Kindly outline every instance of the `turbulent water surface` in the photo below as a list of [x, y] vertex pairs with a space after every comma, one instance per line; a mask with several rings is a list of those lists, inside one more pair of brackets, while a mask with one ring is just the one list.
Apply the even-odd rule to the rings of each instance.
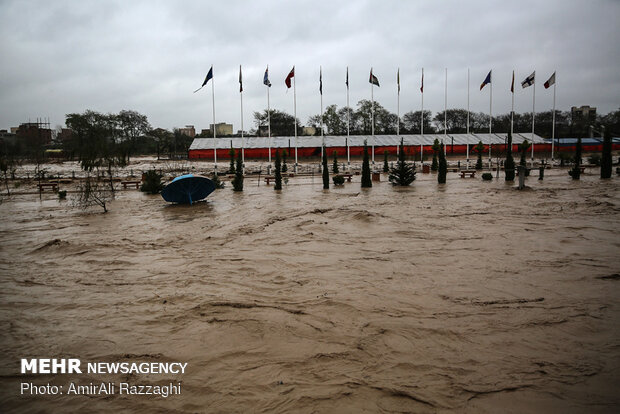
[[[52, 196], [18, 195], [0, 203], [0, 314], [1, 342], [0, 403], [7, 412], [45, 411], [224, 412], [543, 412], [617, 412], [619, 405], [620, 351], [620, 179], [600, 180], [594, 171], [573, 182], [564, 170], [551, 170], [541, 182], [530, 176], [527, 190], [519, 191], [499, 180], [461, 179], [451, 172], [446, 186], [437, 186], [434, 175], [421, 175], [410, 188], [397, 189], [382, 181], [369, 190], [361, 190], [358, 177], [343, 187], [323, 192], [319, 178], [294, 178], [279, 194], [255, 180], [247, 180], [243, 194], [219, 189], [204, 202], [189, 206], [166, 205], [159, 196], [148, 196], [133, 190], [122, 191], [104, 215], [95, 209], [84, 212]], [[189, 364], [185, 375], [93, 375], [19, 376], [19, 359], [26, 357], [76, 357], [86, 361], [181, 361]], [[20, 381], [58, 384], [106, 381], [162, 382], [183, 381], [183, 394], [164, 399], [140, 396], [19, 396]]]

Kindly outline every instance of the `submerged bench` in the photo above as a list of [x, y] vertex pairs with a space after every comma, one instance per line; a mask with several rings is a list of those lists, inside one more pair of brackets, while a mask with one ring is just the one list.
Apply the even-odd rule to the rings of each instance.
[[121, 186], [122, 184], [123, 189], [126, 189], [128, 185], [132, 185], [131, 186], [135, 185], [135, 189], [139, 189], [139, 185], [141, 184], [141, 181], [137, 180], [129, 180], [127, 181], [121, 181]]
[[474, 178], [475, 178], [476, 170], [461, 170], [460, 173], [461, 178], [465, 178], [465, 175], [469, 175], [469, 177]]
[[40, 191], [44, 191], [44, 188], [52, 188], [52, 191], [56, 192], [57, 191], [58, 183], [39, 183], [38, 186]]
[[264, 181], [265, 181], [267, 185], [269, 185], [271, 180], [275, 180], [275, 176], [266, 176], [264, 177]]
[[346, 178], [347, 180], [347, 182], [352, 182], [352, 174], [348, 173], [344, 173], [340, 174], [337, 175], [340, 175]]

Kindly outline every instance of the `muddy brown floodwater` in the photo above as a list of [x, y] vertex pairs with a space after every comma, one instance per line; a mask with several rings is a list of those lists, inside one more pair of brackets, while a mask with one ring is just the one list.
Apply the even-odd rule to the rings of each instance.
[[[22, 195], [4, 199], [0, 207], [0, 314], [1, 344], [0, 401], [4, 412], [287, 412], [486, 412], [618, 412], [620, 401], [620, 179], [600, 180], [596, 169], [573, 182], [564, 170], [549, 170], [541, 182], [530, 176], [525, 192], [499, 180], [461, 179], [450, 172], [447, 185], [439, 188], [433, 175], [421, 175], [410, 188], [398, 189], [383, 181], [367, 191], [360, 189], [359, 176], [342, 188], [322, 191], [320, 178], [292, 178], [280, 195], [252, 178], [241, 195], [228, 188], [214, 192], [206, 201], [192, 206], [167, 206], [159, 196], [148, 196], [133, 190], [122, 191], [106, 214], [84, 212], [51, 196]], [[21, 357], [79, 358], [83, 361], [180, 361], [189, 363], [184, 375], [19, 375]], [[105, 380], [155, 383], [182, 382], [182, 395], [161, 398], [142, 396], [23, 396], [18, 389], [24, 380], [38, 384], [97, 383]]]

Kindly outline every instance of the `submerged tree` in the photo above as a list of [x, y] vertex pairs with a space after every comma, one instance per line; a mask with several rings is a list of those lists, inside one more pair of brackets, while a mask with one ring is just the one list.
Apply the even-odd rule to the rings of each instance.
[[326, 148], [324, 145], [323, 148], [322, 170], [323, 189], [329, 189], [329, 173], [328, 168], [327, 153]]
[[107, 213], [107, 205], [114, 197], [113, 192], [108, 188], [99, 182], [96, 177], [91, 176], [91, 174], [88, 170], [86, 173], [86, 178], [78, 186], [78, 197], [74, 200], [74, 204], [83, 209], [85, 209], [91, 206], [98, 206], [103, 208], [104, 213]]
[[601, 178], [605, 179], [607, 178], [611, 178], [612, 172], [612, 146], [611, 133], [609, 127], [605, 131], [603, 145], [602, 149], [601, 166]]
[[444, 151], [444, 145], [443, 143], [440, 145], [439, 156], [438, 182], [439, 184], [443, 184], [446, 183], [447, 167], [447, 163]]
[[274, 190], [281, 190], [282, 188], [282, 184], [281, 163], [281, 158], [280, 151], [277, 149], [275, 153], [275, 181]]
[[367, 142], [365, 139], [364, 143], [363, 156], [362, 170], [361, 185], [362, 188], [367, 188], [372, 187], [371, 173], [370, 171], [369, 158], [368, 151]]
[[151, 169], [144, 174], [144, 180], [140, 188], [140, 191], [145, 192], [149, 194], [158, 194], [163, 189], [163, 185], [161, 182], [163, 175], [158, 172], [154, 169]]
[[576, 144], [574, 162], [574, 167], [569, 171], [569, 175], [575, 180], [579, 180], [580, 178], [581, 170], [581, 166], [582, 146], [581, 137], [579, 137]]
[[482, 155], [484, 150], [484, 147], [481, 140], [479, 142], [474, 148], [474, 149], [477, 153], [477, 161], [475, 167], [476, 170], [481, 170], [483, 167], [482, 159]]
[[514, 160], [512, 154], [512, 134], [508, 131], [507, 144], [507, 150], [506, 159], [504, 164], [505, 174], [505, 181], [514, 181], [515, 173], [515, 165]]
[[432, 171], [437, 171], [438, 169], [438, 165], [437, 154], [440, 148], [439, 140], [436, 138], [432, 146], [433, 154], [433, 156], [431, 168]]
[[406, 162], [405, 158], [404, 143], [402, 137], [401, 139], [400, 148], [397, 162], [395, 167], [390, 170], [389, 180], [393, 185], [406, 186], [410, 185], [415, 179], [416, 175], [415, 166]]
[[233, 191], [243, 191], [244, 178], [243, 173], [243, 167], [242, 160], [241, 151], [237, 151], [236, 166], [235, 176], [232, 181]]
[[338, 174], [339, 173], [339, 169], [337, 157], [338, 154], [337, 151], [334, 151], [333, 154], [333, 161], [332, 170], [334, 174]]

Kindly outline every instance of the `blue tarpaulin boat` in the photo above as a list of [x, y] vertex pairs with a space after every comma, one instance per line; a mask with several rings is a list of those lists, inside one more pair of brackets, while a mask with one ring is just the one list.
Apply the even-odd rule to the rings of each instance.
[[165, 201], [183, 204], [191, 204], [194, 202], [204, 199], [215, 190], [215, 184], [209, 179], [205, 177], [191, 174], [187, 174], [175, 178], [175, 179], [162, 190], [161, 194]]

